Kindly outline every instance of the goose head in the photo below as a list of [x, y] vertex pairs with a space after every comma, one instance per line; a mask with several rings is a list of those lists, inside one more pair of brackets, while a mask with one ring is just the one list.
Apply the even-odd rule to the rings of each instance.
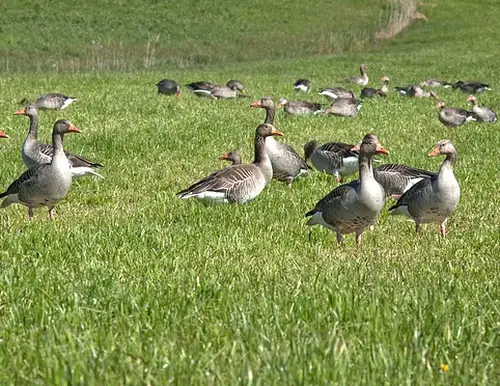
[[318, 147], [318, 142], [314, 139], [304, 144], [304, 157], [306, 161], [309, 159], [312, 154]]
[[258, 108], [271, 109], [275, 107], [274, 101], [273, 101], [272, 97], [268, 96], [267, 97], [263, 97], [260, 99], [253, 102], [252, 102], [250, 106], [253, 108]]
[[433, 91], [430, 91], [429, 94], [430, 97], [437, 99], [439, 98], [437, 94]]
[[235, 150], [230, 152], [222, 154], [218, 159], [221, 160], [226, 160], [231, 162], [234, 164], [240, 164], [241, 162], [241, 155], [239, 151], [237, 150]]
[[76, 133], [81, 133], [81, 130], [72, 124], [69, 120], [61, 119], [54, 124], [53, 133], [56, 133], [62, 135], [73, 132]]
[[236, 91], [236, 90], [244, 94], [246, 93], [246, 90], [242, 83], [238, 80], [232, 79], [233, 80], [229, 80], [226, 85], [228, 87], [234, 91]]
[[2, 131], [0, 129], [0, 138], [9, 138], [9, 136]]
[[36, 106], [33, 104], [29, 104], [22, 108], [21, 108], [14, 113], [14, 115], [23, 115], [31, 117], [36, 116], [38, 112]]
[[361, 74], [363, 75], [367, 72], [368, 68], [366, 64], [361, 64], [360, 69]]
[[373, 155], [377, 154], [382, 155], [388, 155], [389, 151], [382, 146], [379, 141], [377, 136], [373, 133], [369, 133], [364, 136], [361, 142], [360, 142], [351, 149], [351, 151], [357, 151], [361, 154], [369, 155]]
[[284, 106], [288, 103], [290, 102], [285, 98], [280, 98], [278, 101], [277, 109], [278, 108], [279, 110], [279, 108]]
[[440, 140], [435, 146], [432, 151], [428, 153], [428, 157], [433, 157], [441, 155], [445, 155], [454, 154], [456, 153], [456, 150], [453, 144], [450, 140], [444, 139], [445, 140]]
[[383, 76], [381, 79], [382, 82], [386, 84], [389, 84], [390, 80], [390, 78], [386, 76]]
[[472, 103], [473, 105], [477, 105], [477, 100], [474, 95], [469, 95], [467, 99], [467, 101]]
[[437, 103], [436, 108], [441, 109], [445, 107], [446, 105], [444, 100], [441, 100]]
[[256, 130], [256, 135], [261, 137], [278, 136], [284, 136], [284, 134], [273, 126], [273, 125], [266, 123], [259, 125]]

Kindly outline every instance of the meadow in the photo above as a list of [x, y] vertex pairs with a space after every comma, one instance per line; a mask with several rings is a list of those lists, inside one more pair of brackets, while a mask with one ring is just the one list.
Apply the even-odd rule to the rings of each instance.
[[[448, 222], [448, 239], [440, 239], [437, 225], [428, 225], [416, 236], [413, 223], [383, 211], [374, 230], [365, 232], [360, 249], [355, 247], [352, 234], [340, 248], [329, 230], [313, 228], [310, 241], [304, 214], [337, 184], [333, 177], [317, 173], [296, 182], [291, 190], [274, 180], [255, 201], [245, 205], [205, 206], [195, 200], [179, 200], [175, 193], [224, 165], [217, 156], [238, 147], [245, 162], [251, 162], [254, 130], [264, 119], [264, 111], [249, 108], [250, 102], [264, 95], [296, 97], [291, 84], [301, 76], [313, 80], [313, 89], [334, 84], [357, 71], [360, 63], [368, 63], [371, 86], [386, 74], [394, 87], [435, 77], [451, 81], [466, 78], [489, 82], [494, 90], [478, 95], [479, 102], [500, 111], [499, 87], [496, 2], [447, 1], [423, 7], [429, 23], [416, 23], [395, 39], [359, 51], [310, 57], [258, 59], [129, 72], [3, 72], [0, 78], [0, 126], [11, 138], [0, 141], [1, 187], [5, 187], [24, 170], [19, 150], [28, 130], [28, 118], [13, 115], [23, 97], [32, 98], [46, 91], [60, 91], [79, 100], [62, 112], [40, 112], [40, 138], [47, 142], [55, 119], [69, 118], [83, 133], [65, 137], [65, 148], [102, 163], [105, 180], [81, 179], [75, 182], [67, 198], [58, 205], [58, 219], [50, 222], [44, 209], [35, 211], [36, 220], [28, 223], [26, 207], [14, 206], [0, 211], [0, 384], [254, 384], [258, 385], [281, 384], [499, 384], [500, 375], [500, 315], [499, 250], [500, 184], [498, 148], [499, 126], [474, 123], [453, 130], [438, 122], [435, 100], [402, 98], [393, 93], [385, 100], [368, 100], [355, 120], [322, 116], [296, 118], [277, 113], [276, 125], [285, 135], [284, 140], [300, 151], [307, 140], [356, 142], [372, 130], [391, 154], [383, 160], [437, 170], [442, 160], [425, 155], [440, 138], [452, 139], [459, 154], [455, 172], [463, 193], [458, 209]], [[166, 77], [185, 83], [200, 80], [224, 82], [231, 78], [242, 79], [252, 97], [226, 101], [199, 99], [185, 91], [180, 99], [156, 95], [155, 82]], [[459, 91], [437, 90], [449, 106], [467, 107], [467, 95]], [[306, 98], [327, 102], [312, 92]]]

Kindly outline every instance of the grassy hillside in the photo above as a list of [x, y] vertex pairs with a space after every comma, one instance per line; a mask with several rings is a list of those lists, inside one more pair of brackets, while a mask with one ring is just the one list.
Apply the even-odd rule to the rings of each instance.
[[[22, 97], [34, 97], [42, 92], [61, 91], [80, 98], [64, 112], [40, 112], [40, 138], [48, 142], [54, 120], [66, 117], [82, 129], [82, 135], [67, 135], [66, 148], [103, 163], [106, 180], [79, 179], [66, 199], [58, 205], [58, 220], [48, 221], [44, 208], [36, 211], [36, 221], [27, 222], [25, 207], [0, 209], [0, 384], [258, 384], [346, 384], [489, 385], [499, 383], [500, 280], [498, 273], [500, 197], [497, 146], [500, 141], [498, 125], [474, 124], [451, 130], [438, 123], [434, 100], [409, 100], [393, 94], [386, 100], [367, 101], [356, 120], [320, 116], [296, 118], [277, 113], [276, 126], [286, 134], [283, 140], [298, 149], [313, 136], [321, 141], [357, 142], [367, 131], [375, 131], [391, 153], [385, 160], [436, 170], [442, 160], [425, 156], [438, 139], [450, 138], [460, 153], [455, 172], [462, 188], [460, 206], [448, 222], [449, 238], [441, 241], [436, 224], [425, 226], [420, 236], [415, 235], [413, 223], [389, 216], [385, 208], [373, 232], [365, 232], [360, 250], [355, 248], [352, 235], [339, 248], [331, 231], [313, 229], [310, 242], [303, 214], [336, 185], [332, 177], [317, 173], [296, 183], [291, 191], [275, 181], [253, 202], [242, 206], [203, 206], [197, 201], [179, 200], [174, 193], [223, 165], [216, 157], [232, 148], [241, 148], [245, 162], [251, 159], [254, 129], [264, 118], [263, 112], [250, 109], [250, 99], [219, 101], [199, 99], [185, 93], [180, 99], [157, 96], [154, 83], [167, 75], [165, 71], [97, 74], [10, 74], [0, 77], [0, 126], [11, 138], [0, 141], [1, 187], [5, 187], [24, 170], [19, 151], [29, 125], [26, 118], [12, 115]], [[382, 75], [389, 75], [394, 86], [436, 77], [452, 80], [471, 78], [490, 82], [494, 90], [478, 96], [479, 102], [500, 111], [500, 76], [496, 70], [498, 23], [494, 23], [494, 2], [447, 1], [421, 8], [430, 22], [417, 24], [380, 50], [309, 58], [269, 60], [169, 70], [168, 76], [183, 82], [205, 79], [220, 82], [240, 77], [255, 98], [265, 95], [296, 97], [290, 86], [298, 76], [310, 77], [315, 88], [332, 84], [356, 72], [359, 64], [366, 61], [374, 87]], [[466, 107], [466, 94], [450, 90], [437, 90], [450, 106]], [[312, 93], [306, 98], [323, 101]]]

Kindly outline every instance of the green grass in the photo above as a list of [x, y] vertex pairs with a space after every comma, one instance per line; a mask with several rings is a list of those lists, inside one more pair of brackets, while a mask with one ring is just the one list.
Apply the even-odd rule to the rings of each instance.
[[[19, 151], [29, 123], [25, 117], [12, 116], [20, 99], [55, 90], [80, 98], [64, 112], [41, 112], [40, 135], [47, 142], [52, 124], [58, 118], [66, 117], [83, 130], [81, 135], [67, 135], [66, 148], [104, 163], [105, 180], [79, 179], [58, 209], [58, 219], [50, 222], [44, 209], [36, 211], [36, 220], [28, 223], [26, 208], [13, 206], [0, 211], [0, 384], [399, 384], [497, 384], [500, 377], [500, 286], [498, 274], [500, 197], [499, 193], [498, 126], [474, 124], [451, 130], [438, 123], [434, 100], [408, 100], [393, 94], [385, 101], [367, 101], [356, 120], [327, 117], [292, 118], [278, 113], [276, 126], [286, 134], [283, 140], [299, 149], [310, 138], [355, 142], [372, 129], [391, 153], [385, 160], [436, 170], [442, 161], [425, 156], [438, 139], [450, 138], [460, 152], [456, 172], [463, 193], [458, 209], [448, 222], [449, 238], [441, 241], [437, 225], [427, 225], [420, 236], [415, 236], [413, 223], [382, 213], [374, 232], [366, 231], [359, 251], [350, 235], [343, 247], [337, 247], [334, 234], [324, 229], [313, 229], [311, 243], [303, 214], [336, 185], [333, 178], [317, 173], [296, 183], [291, 191], [275, 181], [253, 202], [243, 206], [205, 206], [194, 200], [179, 200], [174, 193], [223, 165], [216, 157], [231, 149], [240, 148], [247, 163], [251, 158], [254, 129], [264, 119], [263, 111], [250, 109], [250, 100], [214, 101], [196, 98], [186, 93], [179, 99], [157, 96], [154, 84], [164, 76], [162, 72], [112, 74], [49, 74], [7, 75], [0, 78], [0, 127], [12, 138], [0, 141], [1, 186], [5, 187], [24, 170]], [[470, 78], [491, 82], [494, 91], [478, 96], [479, 101], [498, 110], [500, 75], [495, 71], [498, 49], [493, 43], [492, 12], [480, 13], [472, 3], [455, 2], [457, 8], [437, 7], [422, 10], [431, 20], [415, 26], [379, 51], [300, 59], [273, 60], [194, 69], [172, 69], [170, 76], [184, 83], [195, 80], [225, 81], [231, 77], [241, 78], [255, 98], [268, 95], [295, 97], [290, 86], [297, 77], [310, 76], [315, 87], [329, 85], [355, 72], [360, 62], [367, 62], [374, 85], [382, 75], [390, 76], [394, 86], [437, 76], [450, 80]], [[451, 56], [458, 43], [484, 19], [487, 31], [462, 53]], [[438, 91], [450, 106], [466, 107], [466, 94], [449, 90]], [[471, 17], [456, 25], [448, 23], [466, 6]], [[443, 362], [450, 366], [446, 375], [439, 369]]]

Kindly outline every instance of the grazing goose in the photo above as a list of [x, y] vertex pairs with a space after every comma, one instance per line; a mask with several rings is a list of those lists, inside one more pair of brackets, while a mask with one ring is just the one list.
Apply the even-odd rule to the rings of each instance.
[[345, 78], [345, 82], [352, 83], [354, 83], [360, 86], [366, 86], [368, 83], [369, 79], [367, 75], [367, 67], [364, 63], [360, 66], [360, 70], [361, 76], [353, 76], [346, 79]]
[[304, 145], [304, 150], [305, 160], [310, 160], [313, 165], [318, 171], [327, 173], [335, 176], [338, 183], [342, 182], [342, 178], [355, 173], [358, 169], [358, 151], [352, 150], [354, 145], [337, 142], [330, 142], [319, 146], [316, 140], [311, 140]]
[[298, 79], [294, 84], [294, 90], [299, 91], [301, 91], [307, 93], [309, 92], [311, 88], [311, 84], [310, 80], [306, 79]]
[[321, 104], [302, 100], [290, 101], [285, 98], [279, 98], [277, 109], [284, 107], [284, 111], [289, 114], [295, 116], [315, 114], [321, 111]]
[[479, 118], [478, 121], [492, 123], [496, 122], [497, 118], [497, 114], [492, 110], [488, 107], [484, 106], [479, 106], [477, 100], [474, 95], [470, 95], [466, 100], [472, 103], [472, 112], [476, 114]]
[[381, 146], [375, 134], [367, 134], [360, 145], [359, 168], [360, 180], [339, 186], [317, 203], [313, 210], [307, 213], [305, 217], [312, 217], [308, 220], [307, 225], [323, 225], [337, 234], [337, 243], [342, 244], [344, 234], [355, 232], [356, 236], [356, 244], [360, 246], [361, 236], [365, 228], [373, 224], [383, 207], [385, 195], [383, 187], [374, 179], [372, 164], [372, 155], [377, 154], [388, 154], [388, 151]]
[[[52, 145], [40, 143], [37, 139], [38, 121], [38, 113], [35, 104], [29, 104], [24, 108], [20, 109], [13, 114], [18, 115], [24, 115], [29, 117], [30, 123], [28, 134], [22, 146], [22, 155], [23, 161], [28, 168], [38, 165], [42, 165], [50, 162], [54, 152], [54, 149]], [[97, 177], [105, 178], [93, 170], [93, 168], [102, 167], [101, 164], [92, 162], [79, 155], [75, 155], [67, 151], [65, 153], [71, 167], [71, 172], [74, 179], [88, 175], [93, 175]]]
[[404, 96], [411, 96], [413, 90], [416, 85], [415, 85], [411, 84], [413, 85], [402, 86], [398, 86], [394, 88], [397, 93]]
[[180, 86], [176, 81], [168, 79], [164, 79], [155, 84], [157, 85], [158, 91], [159, 94], [170, 95], [176, 95], [178, 98], [181, 94], [181, 90]]
[[367, 98], [373, 98], [378, 96], [385, 97], [387, 96], [389, 90], [388, 87], [390, 79], [385, 76], [381, 78], [382, 84], [382, 85], [380, 89], [370, 88], [363, 88], [361, 92], [360, 97], [362, 99], [369, 97]]
[[265, 123], [258, 126], [255, 135], [255, 155], [253, 164], [244, 164], [232, 165], [224, 169], [213, 173], [204, 179], [197, 182], [188, 188], [179, 192], [180, 198], [186, 198], [195, 197], [201, 200], [223, 203], [238, 203], [242, 204], [256, 198], [272, 179], [272, 166], [268, 155], [266, 151], [265, 138], [276, 135], [280, 136], [284, 135], [279, 131], [270, 124]]
[[42, 206], [47, 206], [49, 210], [49, 215], [52, 220], [55, 216], [55, 206], [61, 199], [65, 197], [71, 187], [72, 177], [70, 166], [63, 149], [63, 138], [64, 134], [72, 132], [80, 133], [81, 131], [68, 120], [57, 120], [52, 131], [53, 157], [49, 163], [33, 166], [23, 173], [18, 179], [11, 183], [5, 192], [0, 194], [0, 198], [6, 197], [0, 206], [4, 208], [14, 203], [18, 203], [28, 207], [28, 214], [29, 220], [33, 220], [33, 209]]
[[49, 94], [44, 94], [40, 96], [36, 99], [34, 103], [37, 108], [42, 109], [51, 109], [62, 110], [69, 106], [69, 105], [74, 102], [78, 100], [73, 97], [69, 97], [60, 93], [47, 93]]
[[445, 107], [445, 101], [440, 101], [436, 107], [439, 108], [439, 112], [438, 117], [440, 122], [449, 127], [455, 127], [463, 125], [468, 122], [477, 120], [477, 116], [475, 113], [459, 108]]
[[224, 86], [214, 85], [211, 92], [210, 96], [214, 99], [230, 99], [237, 98], [239, 94], [239, 89], [235, 86], [230, 87]]
[[[276, 141], [272, 136], [266, 138], [265, 143], [267, 153], [270, 158], [272, 166], [274, 179], [284, 182], [291, 188], [292, 183], [295, 179], [309, 174], [310, 167], [307, 164], [291, 146], [285, 143]], [[251, 108], [262, 108], [266, 110], [266, 114], [265, 123], [273, 124], [275, 113], [275, 105], [272, 97], [264, 97], [251, 103]]]
[[2, 131], [0, 129], [0, 138], [9, 138], [9, 136]]
[[452, 83], [436, 79], [430, 79], [420, 83], [420, 86], [423, 87], [432, 87], [430, 88], [439, 87], [450, 88], [452, 87]]
[[239, 151], [237, 150], [235, 150], [221, 155], [218, 160], [226, 160], [231, 162], [233, 166], [234, 165], [237, 165], [242, 163], [241, 159], [241, 155]]
[[324, 114], [328, 114], [332, 115], [348, 117], [355, 117], [358, 113], [362, 106], [361, 101], [354, 98], [339, 98], [331, 103], [329, 107], [323, 111]]
[[421, 98], [429, 97], [436, 98], [438, 97], [436, 93], [433, 91], [425, 91], [421, 86], [417, 85], [408, 85], [410, 86], [399, 87], [395, 87], [395, 90], [401, 95], [410, 97]]
[[204, 81], [197, 81], [199, 82], [195, 82], [188, 84], [185, 85], [192, 93], [196, 95], [202, 97], [200, 96], [210, 97], [211, 95], [212, 90], [215, 85], [216, 84]]
[[491, 90], [489, 84], [487, 84], [475, 81], [458, 81], [452, 85], [452, 88], [456, 90], [456, 89], [460, 89], [462, 91], [466, 93], [471, 94], [481, 93], [488, 90]]
[[234, 80], [229, 80], [226, 85], [228, 88], [232, 89], [236, 89], [240, 92], [239, 93], [245, 94], [246, 93], [246, 89], [242, 83], [241, 81], [232, 79]]
[[324, 96], [331, 101], [341, 98], [355, 98], [355, 94], [350, 90], [340, 87], [332, 87], [330, 88], [324, 88], [320, 90], [318, 94]]
[[414, 219], [417, 233], [419, 232], [421, 223], [439, 223], [441, 236], [446, 238], [446, 224], [447, 218], [456, 210], [460, 197], [460, 188], [453, 172], [453, 168], [456, 162], [457, 157], [457, 153], [455, 148], [451, 141], [442, 139], [428, 155], [432, 157], [440, 155], [445, 155], [446, 157], [440, 168], [438, 175], [433, 177], [424, 179], [416, 184], [405, 193], [401, 197], [395, 205], [389, 209], [392, 215], [404, 215]]

